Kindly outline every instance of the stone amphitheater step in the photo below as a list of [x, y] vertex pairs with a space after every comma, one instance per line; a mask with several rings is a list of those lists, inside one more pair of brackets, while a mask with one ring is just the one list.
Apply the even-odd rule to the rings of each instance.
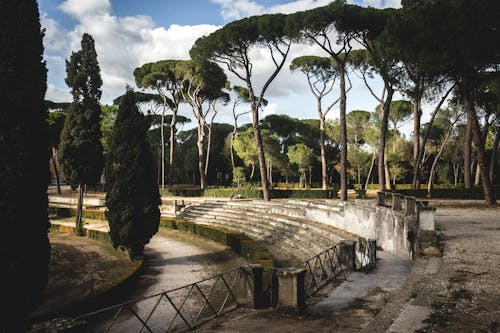
[[208, 224], [238, 232], [242, 232], [253, 238], [262, 240], [281, 249], [287, 249], [289, 253], [304, 260], [330, 247], [342, 239], [354, 240], [356, 236], [323, 224], [310, 221], [305, 219], [305, 208], [321, 209], [331, 212], [340, 212], [343, 208], [337, 204], [333, 205], [329, 202], [324, 203], [320, 202], [284, 201], [274, 201], [270, 203], [254, 200], [228, 201], [206, 200], [193, 206], [186, 207], [178, 216], [199, 223]]
[[[301, 208], [291, 207], [289, 212], [287, 207], [282, 207], [289, 204], [286, 202], [280, 202], [272, 201], [271, 203], [267, 203], [259, 201], [247, 201], [231, 202], [231, 201], [223, 203], [214, 201], [209, 201], [198, 207], [213, 207], [211, 208], [222, 207], [227, 211], [231, 210], [240, 214], [244, 213], [247, 215], [255, 214], [253, 216], [258, 219], [267, 214], [268, 218], [274, 221], [281, 221], [287, 224], [294, 224], [299, 227], [306, 225], [308, 229], [324, 235], [328, 238], [343, 240], [341, 239], [352, 240], [358, 239], [356, 235], [347, 232], [319, 222], [311, 221], [311, 219], [305, 217], [305, 210], [303, 206]], [[333, 213], [338, 212], [342, 207], [335, 206], [328, 212]], [[282, 205], [280, 206], [277, 210], [277, 205]], [[315, 205], [320, 207], [322, 205]], [[300, 210], [303, 212], [296, 212]], [[317, 209], [314, 205], [315, 210]]]
[[199, 214], [199, 212], [191, 212], [186, 215], [187, 219], [195, 221], [195, 222], [214, 225], [235, 231], [247, 233], [247, 235], [271, 242], [289, 240], [293, 243], [293, 247], [297, 248], [301, 248], [305, 251], [315, 253], [324, 249], [324, 247], [310, 239], [307, 238], [300, 234], [295, 234], [278, 228], [274, 228], [268, 224], [251, 222], [247, 221], [239, 222], [230, 217], [203, 214]]
[[312, 225], [288, 217], [284, 218], [276, 214], [264, 213], [257, 214], [246, 211], [241, 211], [224, 208], [200, 207], [193, 207], [189, 212], [195, 213], [201, 216], [210, 217], [214, 219], [222, 219], [227, 223], [240, 225], [251, 226], [258, 230], [263, 229], [273, 232], [277, 232], [299, 240], [306, 242], [308, 246], [312, 246], [321, 245], [318, 249], [323, 250], [332, 246], [342, 239], [337, 235]]
[[234, 226], [214, 219], [195, 216], [188, 219], [200, 224], [205, 224], [236, 232], [243, 233], [252, 238], [263, 241], [268, 244], [279, 249], [283, 252], [286, 252], [290, 255], [302, 261], [306, 260], [316, 254], [311, 248], [299, 242], [286, 238], [274, 236], [273, 234], [264, 233], [261, 231], [256, 231], [251, 228], [243, 227], [240, 225]]

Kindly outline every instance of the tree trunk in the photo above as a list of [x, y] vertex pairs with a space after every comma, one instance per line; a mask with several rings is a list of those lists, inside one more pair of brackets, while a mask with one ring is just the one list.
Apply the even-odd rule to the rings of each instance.
[[437, 163], [448, 141], [453, 128], [452, 126], [447, 133], [444, 139], [432, 164], [430, 172], [429, 177], [427, 188], [427, 191], [430, 195], [434, 181], [435, 171]]
[[357, 182], [359, 186], [361, 182], [361, 175], [360, 166], [358, 163], [357, 170], [357, 179], [358, 181]]
[[475, 166], [476, 165], [475, 169], [474, 186], [479, 186], [481, 180], [480, 169], [476, 158]]
[[387, 154], [385, 154], [384, 157], [384, 165], [385, 179], [386, 183], [385, 185], [386, 189], [391, 189], [391, 191], [394, 187], [392, 183], [391, 182], [390, 167], [389, 162], [387, 159]]
[[255, 170], [255, 164], [252, 163], [251, 166], [251, 173], [249, 179], [250, 183], [252, 181], [254, 176]]
[[269, 171], [268, 174], [268, 178], [271, 190], [273, 187], [272, 182], [273, 184], [272, 173], [272, 159], [269, 159], [268, 167]]
[[208, 128], [208, 135], [207, 150], [205, 162], [205, 168], [204, 170], [206, 176], [208, 173], [208, 169], [210, 154], [211, 143], [211, 139], [212, 125], [210, 124]]
[[205, 125], [203, 118], [199, 118], [198, 121], [198, 137], [197, 141], [198, 153], [198, 166], [200, 177], [200, 187], [202, 190], [206, 188], [205, 161], [204, 158], [204, 143], [205, 133], [204, 129]]
[[347, 140], [346, 117], [346, 104], [345, 71], [345, 64], [339, 64], [340, 88], [340, 128], [341, 132], [340, 153], [341, 157], [340, 164], [340, 178], [341, 182], [340, 195], [340, 200], [347, 201]]
[[232, 169], [234, 172], [235, 167], [234, 154], [234, 150], [233, 146], [235, 137], [236, 135], [236, 125], [231, 135], [230, 144], [230, 153]]
[[161, 136], [161, 186], [163, 190], [165, 187], [165, 144], [164, 129], [165, 108], [166, 108], [164, 105], [162, 112], [161, 121], [161, 126], [160, 130]]
[[366, 180], [365, 186], [365, 190], [369, 189], [368, 188], [369, 182], [372, 175], [373, 170], [376, 158], [376, 151], [375, 149], [372, 155], [372, 159], [368, 174]]
[[58, 194], [61, 194], [61, 190], [59, 174], [57, 166], [57, 151], [55, 147], [52, 147], [52, 162], [55, 176], [57, 191]]
[[322, 190], [327, 190], [327, 168], [325, 144], [325, 118], [322, 113], [321, 110], [321, 103], [319, 97], [318, 100], [318, 110], [320, 122], [320, 143], [321, 163], [322, 185]]
[[[418, 164], [419, 151], [420, 147], [420, 134], [421, 118], [421, 114], [420, 105], [421, 101], [420, 97], [415, 100], [413, 110], [413, 114], [414, 120], [413, 125], [413, 137], [414, 141], [413, 148], [413, 152], [414, 166]], [[418, 173], [413, 177], [412, 185], [412, 189], [417, 189], [419, 186], [420, 175]]]
[[79, 184], [78, 193], [78, 198], [76, 214], [75, 229], [75, 234], [79, 236], [84, 236], [83, 224], [82, 217], [83, 200], [84, 188], [84, 184]]
[[170, 146], [169, 167], [169, 185], [171, 189], [173, 187], [173, 183], [174, 173], [173, 175], [174, 167], [174, 157], [176, 138], [175, 140], [176, 122], [177, 109], [175, 109], [171, 111], [173, 111], [172, 118], [170, 124]]
[[458, 186], [458, 182], [459, 172], [460, 169], [458, 164], [453, 164], [454, 180], [454, 185], [455, 187]]
[[429, 122], [426, 130], [420, 143], [420, 146], [418, 150], [418, 154], [416, 162], [414, 165], [413, 174], [412, 187], [417, 189], [420, 187], [419, 180], [421, 170], [421, 166], [424, 160], [425, 146], [434, 120], [442, 105], [445, 101], [450, 93], [455, 87], [454, 83], [447, 91], [435, 108], [432, 113], [431, 118]]
[[489, 174], [490, 180], [492, 184], [495, 184], [495, 174], [496, 166], [497, 152], [500, 141], [500, 129], [498, 128], [497, 127], [496, 132], [495, 139], [491, 154], [490, 165]]
[[462, 92], [464, 99], [464, 107], [468, 117], [468, 123], [470, 123], [472, 138], [476, 147], [477, 159], [480, 170], [482, 183], [483, 187], [484, 197], [487, 204], [490, 205], [496, 204], [494, 194], [490, 180], [488, 171], [487, 160], [485, 150], [485, 141], [482, 140], [481, 131], [472, 99], [471, 92], [472, 91], [467, 77], [462, 80], [463, 88]]
[[464, 179], [464, 188], [469, 189], [471, 188], [471, 170], [472, 162], [471, 164], [472, 136], [472, 125], [469, 114], [466, 109], [467, 115], [467, 120], [466, 131], [464, 139], [464, 175], [463, 173]]
[[380, 142], [379, 143], [380, 147], [379, 148], [378, 165], [379, 191], [385, 191], [385, 185], [386, 181], [385, 176], [385, 148], [387, 135], [388, 125], [388, 119], [390, 110], [390, 106], [394, 92], [393, 88], [387, 85], [387, 94], [386, 99], [384, 103], [383, 110], [381, 126]]
[[265, 157], [259, 127], [258, 108], [255, 101], [252, 106], [253, 125], [252, 124], [256, 146], [257, 150], [261, 180], [264, 201], [270, 201], [269, 192], [269, 187], [267, 178]]

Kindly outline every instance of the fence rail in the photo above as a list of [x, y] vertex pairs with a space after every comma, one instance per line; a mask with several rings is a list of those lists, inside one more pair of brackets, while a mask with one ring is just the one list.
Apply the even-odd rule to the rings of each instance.
[[336, 278], [347, 270], [345, 265], [341, 261], [340, 255], [341, 249], [341, 242], [307, 260], [295, 267], [305, 269], [304, 288], [306, 298], [307, 297], [311, 296], [323, 287], [329, 282]]
[[296, 266], [296, 268], [305, 270], [304, 287], [304, 291], [306, 298], [311, 296], [331, 281], [338, 278], [345, 279], [347, 272], [353, 270], [370, 269], [376, 265], [376, 242], [373, 240], [360, 239], [355, 242], [341, 242], [322, 252]]
[[252, 302], [254, 284], [252, 267], [242, 267], [223, 273], [201, 281], [144, 298], [127, 302], [86, 314], [72, 319], [70, 324], [71, 332], [90, 332], [95, 333], [120, 332], [180, 332], [194, 328], [237, 307]]

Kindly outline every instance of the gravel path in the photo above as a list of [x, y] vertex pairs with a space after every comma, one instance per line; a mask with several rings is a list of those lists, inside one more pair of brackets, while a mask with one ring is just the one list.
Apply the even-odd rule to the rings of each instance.
[[499, 286], [500, 266], [500, 208], [478, 208], [454, 203], [453, 207], [439, 206], [436, 213], [437, 227], [440, 231], [444, 248], [443, 257], [418, 258], [403, 288], [391, 296], [391, 300], [361, 332], [365, 333], [388, 332], [404, 333], [409, 332], [500, 332], [500, 290]]

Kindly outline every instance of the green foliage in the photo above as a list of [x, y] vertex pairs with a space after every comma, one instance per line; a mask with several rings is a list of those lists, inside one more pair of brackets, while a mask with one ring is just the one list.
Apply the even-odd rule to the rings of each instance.
[[241, 196], [241, 198], [254, 198], [258, 199], [262, 198], [262, 192], [260, 189], [245, 187], [238, 188], [209, 188], [204, 190], [203, 196], [208, 197], [223, 197], [228, 198], [236, 196]]
[[370, 112], [362, 110], [354, 110], [349, 112], [346, 116], [346, 122], [348, 138], [348, 143], [360, 144], [365, 142], [365, 138], [367, 129], [368, 128], [371, 116]]
[[60, 137], [64, 124], [66, 116], [66, 111], [55, 110], [48, 113], [48, 124], [49, 146], [57, 148], [60, 141]]
[[258, 164], [257, 150], [256, 150], [254, 138], [253, 133], [253, 129], [251, 128], [246, 129], [248, 130], [238, 133], [233, 142], [234, 149], [236, 153], [243, 161], [247, 166], [254, 165]]
[[66, 83], [70, 87], [73, 99], [67, 114], [59, 146], [59, 161], [62, 167], [66, 180], [75, 186], [82, 184], [94, 184], [99, 181], [104, 163], [102, 150], [100, 123], [101, 119], [101, 109], [99, 104], [102, 82], [93, 39], [90, 35], [84, 33], [81, 44], [82, 50], [72, 53], [70, 61], [66, 61], [67, 71]]
[[119, 108], [111, 143], [110, 150], [107, 156], [107, 181], [109, 188], [106, 197], [106, 204], [108, 208], [108, 217], [110, 229], [110, 234], [114, 247], [124, 247], [128, 249], [131, 259], [142, 255], [144, 246], [158, 230], [160, 213], [159, 208], [161, 202], [155, 177], [153, 157], [146, 139], [146, 133], [148, 125], [143, 116], [138, 110], [133, 92], [128, 91]]
[[44, 100], [46, 89], [46, 68], [43, 59], [42, 33], [40, 26], [37, 2], [33, 0], [29, 1], [6, 0], [0, 2], [0, 90], [2, 105], [0, 112], [0, 250], [2, 257], [2, 283], [0, 289], [2, 310], [0, 316], [1, 330], [7, 332], [25, 331], [26, 316], [38, 305], [42, 291], [47, 282], [50, 248], [47, 233], [50, 226], [47, 215], [47, 205], [48, 163], [47, 110]]
[[290, 163], [295, 164], [298, 166], [300, 172], [304, 173], [307, 169], [311, 166], [313, 157], [313, 152], [311, 148], [304, 144], [299, 143], [289, 147], [288, 156]]
[[109, 151], [110, 147], [110, 144], [112, 140], [112, 134], [118, 110], [118, 106], [114, 105], [103, 105], [101, 108], [101, 118], [100, 127], [102, 134], [101, 142], [103, 147], [104, 151]]
[[181, 188], [177, 189], [176, 188], [172, 189], [165, 188], [160, 190], [161, 194], [161, 195], [170, 196], [175, 196], [194, 197], [198, 197], [203, 195], [203, 191], [200, 189], [185, 189]]
[[[467, 189], [463, 188], [433, 188], [430, 193], [425, 189], [409, 189], [407, 190], [403, 189], [399, 189], [395, 190], [395, 192], [419, 198], [427, 198], [456, 199], [484, 199], [484, 193], [481, 187], [476, 188]], [[500, 187], [497, 186], [493, 188], [495, 192], [495, 196], [500, 195]]]
[[245, 169], [242, 167], [235, 167], [233, 170], [233, 183], [240, 187], [240, 185], [244, 185], [246, 182]]
[[312, 80], [313, 87], [316, 83], [320, 82], [325, 84], [329, 81], [338, 77], [339, 74], [336, 68], [336, 64], [334, 59], [328, 57], [310, 56], [301, 56], [293, 59], [290, 65], [290, 71], [300, 71], [307, 76], [308, 80]]

